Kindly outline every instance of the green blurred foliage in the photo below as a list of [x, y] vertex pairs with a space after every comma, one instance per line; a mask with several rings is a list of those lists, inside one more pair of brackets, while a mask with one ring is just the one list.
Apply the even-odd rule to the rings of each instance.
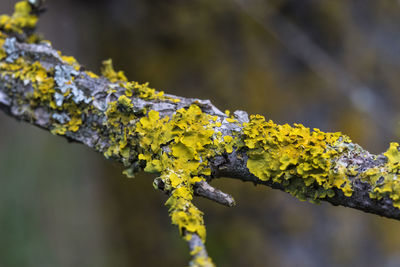
[[[342, 131], [371, 152], [379, 153], [398, 137], [399, 124], [400, 78], [398, 71], [400, 64], [400, 5], [398, 1], [347, 0], [276, 0], [272, 1], [198, 0], [145, 1], [141, 0], [88, 1], [48, 0], [48, 10], [41, 19], [38, 31], [66, 54], [75, 56], [87, 68], [98, 72], [102, 59], [113, 58], [116, 68], [124, 70], [130, 79], [150, 83], [154, 87], [172, 94], [208, 99], [222, 109], [239, 110], [262, 114], [279, 123], [300, 123], [327, 131]], [[177, 229], [171, 225], [164, 204], [166, 196], [152, 188], [153, 176], [142, 174], [132, 180], [122, 177], [121, 167], [80, 145], [68, 143], [60, 138], [26, 124], [20, 124], [1, 113], [0, 121], [0, 266], [186, 266], [189, 256], [185, 242], [181, 241]], [[298, 201], [284, 193], [230, 179], [221, 179], [213, 182], [214, 186], [232, 194], [238, 203], [237, 207], [229, 209], [199, 198], [197, 203], [204, 212], [208, 231], [207, 247], [218, 266], [398, 266], [400, 262], [400, 226], [399, 222], [328, 204], [315, 205]], [[0, 11], [10, 13], [14, 1], [4, 0], [0, 2]], [[310, 40], [311, 45], [305, 45], [296, 36]], [[295, 29], [295, 37], [285, 25]], [[347, 80], [357, 81], [348, 85]]]

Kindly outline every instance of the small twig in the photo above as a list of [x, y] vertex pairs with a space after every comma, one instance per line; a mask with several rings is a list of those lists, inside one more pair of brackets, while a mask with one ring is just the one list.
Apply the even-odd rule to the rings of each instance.
[[232, 196], [217, 189], [216, 189], [204, 181], [202, 181], [195, 184], [194, 191], [195, 195], [204, 197], [205, 198], [209, 199], [226, 206], [231, 207], [235, 206], [235, 201]]

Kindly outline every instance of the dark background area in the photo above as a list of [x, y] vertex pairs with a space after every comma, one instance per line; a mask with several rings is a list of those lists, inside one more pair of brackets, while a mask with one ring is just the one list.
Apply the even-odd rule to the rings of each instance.
[[[271, 1], [207, 0], [134, 0], [78, 0], [47, 0], [48, 11], [41, 18], [38, 31], [64, 54], [76, 57], [81, 64], [98, 73], [102, 60], [112, 58], [116, 69], [124, 70], [130, 80], [150, 82], [151, 86], [171, 94], [208, 99], [222, 109], [243, 110], [264, 115], [278, 123], [299, 123], [326, 131], [342, 131], [373, 154], [385, 151], [391, 141], [398, 141], [400, 93], [400, 1], [346, 0], [275, 0]], [[68, 143], [62, 138], [0, 114], [0, 266], [94, 266], [98, 267], [159, 266], [186, 266], [190, 257], [185, 242], [180, 239], [177, 228], [171, 225], [164, 204], [166, 196], [152, 188], [152, 175], [141, 174], [132, 180], [122, 176], [122, 167], [81, 145]], [[220, 179], [212, 184], [234, 196], [238, 204], [233, 208], [227, 208], [203, 199], [195, 200], [205, 215], [208, 233], [207, 244], [210, 255], [219, 266], [400, 266], [400, 222], [329, 204], [316, 205], [298, 201], [286, 193], [227, 179]], [[0, 13], [11, 13], [15, 1], [0, 0]]]

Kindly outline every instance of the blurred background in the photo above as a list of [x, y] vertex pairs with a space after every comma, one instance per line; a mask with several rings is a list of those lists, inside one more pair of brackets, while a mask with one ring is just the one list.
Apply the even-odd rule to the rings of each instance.
[[[116, 69], [124, 70], [129, 79], [144, 82], [149, 81], [154, 88], [178, 95], [208, 99], [223, 110], [243, 110], [264, 115], [278, 123], [300, 123], [327, 131], [342, 131], [372, 153], [380, 153], [386, 150], [390, 142], [398, 140], [400, 116], [400, 1], [352, 0], [246, 0], [151, 0], [47, 0], [48, 11], [41, 18], [38, 31], [58, 49], [77, 58], [86, 67], [98, 73], [101, 60], [112, 58]], [[164, 204], [166, 196], [152, 188], [153, 176], [142, 174], [133, 179], [122, 177], [120, 166], [81, 145], [67, 143], [64, 139], [24, 123], [20, 123], [0, 113], [0, 267], [29, 266], [92, 266], [101, 267], [156, 266], [186, 266], [189, 259], [186, 243], [180, 239], [177, 229], [171, 225]], [[282, 192], [233, 180], [221, 179], [212, 184], [235, 196], [238, 206], [230, 209], [200, 198], [196, 202], [205, 215], [208, 233], [207, 244], [210, 255], [219, 266], [400, 266], [400, 222], [329, 204], [317, 205], [301, 202]], [[11, 13], [15, 0], [0, 0], [0, 13]]]

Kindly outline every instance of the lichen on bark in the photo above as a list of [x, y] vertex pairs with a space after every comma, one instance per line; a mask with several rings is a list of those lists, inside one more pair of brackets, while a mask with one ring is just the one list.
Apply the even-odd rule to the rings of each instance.
[[279, 125], [259, 115], [248, 116], [245, 111], [221, 112], [207, 100], [192, 99], [169, 95], [149, 87], [148, 83], [141, 84], [127, 79], [122, 71], [115, 71], [110, 60], [103, 61], [101, 76], [87, 70], [72, 57], [66, 56], [52, 47], [49, 41], [43, 40], [33, 34], [37, 19], [37, 6], [25, 1], [16, 4], [15, 12], [12, 16], [0, 15], [0, 108], [16, 118], [24, 120], [48, 130], [52, 133], [86, 145], [101, 153], [107, 158], [121, 162], [126, 167], [125, 174], [130, 177], [140, 170], [157, 174], [153, 187], [167, 193], [169, 197], [166, 203], [172, 223], [178, 227], [181, 235], [189, 244], [192, 257], [191, 266], [213, 266], [205, 248], [206, 231], [202, 212], [191, 202], [197, 194], [231, 207], [234, 203], [232, 197], [211, 187], [208, 182], [224, 175], [283, 190], [302, 200], [308, 200], [312, 202], [327, 201], [335, 205], [342, 205], [400, 220], [400, 187], [397, 176], [400, 172], [400, 158], [399, 145], [393, 142], [383, 155], [372, 155], [351, 141], [349, 137], [340, 133], [327, 133], [298, 124], [291, 125]]

